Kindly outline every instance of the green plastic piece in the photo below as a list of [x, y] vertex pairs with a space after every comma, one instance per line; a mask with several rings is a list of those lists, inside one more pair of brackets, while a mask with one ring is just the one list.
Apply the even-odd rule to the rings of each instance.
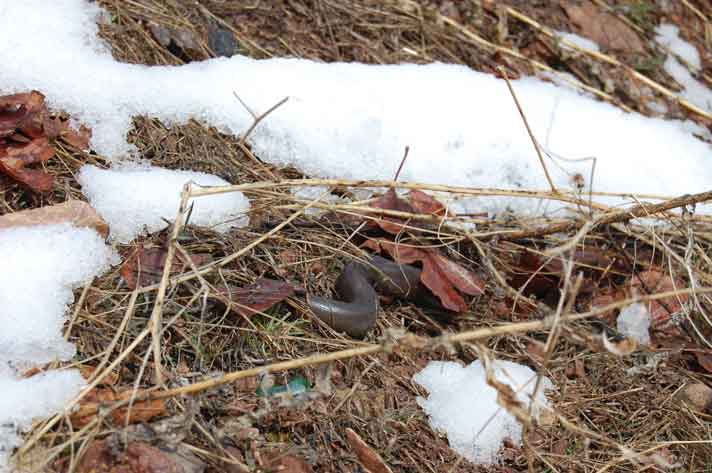
[[256, 394], [262, 397], [268, 396], [267, 397], [288, 392], [292, 394], [299, 394], [307, 392], [310, 388], [309, 381], [305, 378], [301, 376], [298, 376], [289, 381], [286, 385], [282, 385], [274, 386], [267, 390], [266, 396], [261, 387], [257, 389]]

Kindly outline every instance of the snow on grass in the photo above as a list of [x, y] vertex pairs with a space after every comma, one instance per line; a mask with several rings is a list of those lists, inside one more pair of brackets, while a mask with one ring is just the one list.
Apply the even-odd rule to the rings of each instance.
[[651, 323], [651, 317], [646, 305], [639, 303], [635, 303], [623, 308], [617, 318], [617, 328], [620, 333], [635, 340], [642, 345], [648, 345], [650, 342], [650, 336], [649, 331]]
[[118, 258], [95, 231], [87, 228], [76, 228], [67, 224], [23, 227], [0, 230], [0, 309], [4, 327], [0, 334], [0, 360], [7, 360], [43, 363], [56, 359], [67, 359], [74, 355], [74, 347], [62, 337], [62, 329], [65, 318], [64, 313], [73, 299], [72, 290], [108, 269], [110, 265], [118, 262]]
[[656, 41], [670, 50], [674, 54], [668, 54], [663, 66], [665, 70], [684, 89], [678, 94], [683, 98], [706, 111], [712, 112], [712, 91], [700, 81], [696, 80], [688, 68], [674, 56], [677, 55], [691, 66], [694, 72], [698, 72], [701, 66], [701, 60], [696, 48], [679, 37], [679, 30], [676, 26], [668, 24], [661, 24], [656, 29]]
[[[555, 31], [555, 34], [560, 38], [572, 44], [581, 48], [597, 52], [600, 52], [600, 48], [598, 44], [594, 41], [584, 37], [578, 35], [574, 33], [562, 31]], [[574, 49], [563, 43], [561, 45], [563, 49], [570, 50]]]
[[34, 375], [29, 378], [23, 378], [9, 371], [0, 373], [0, 389], [2, 393], [0, 397], [0, 473], [11, 471], [8, 465], [10, 456], [15, 448], [22, 444], [21, 433], [30, 429], [33, 420], [46, 417], [63, 410], [64, 406], [75, 396], [85, 384], [85, 380], [77, 370], [51, 371]]
[[695, 46], [685, 41], [679, 37], [679, 28], [675, 25], [663, 23], [655, 28], [656, 36], [656, 41], [667, 48], [671, 52], [679, 57], [692, 66], [695, 71], [701, 69], [701, 62], [699, 54]]
[[[120, 242], [129, 242], [142, 233], [152, 233], [167, 227], [168, 223], [175, 219], [181, 198], [181, 192], [185, 183], [192, 182], [200, 186], [226, 186], [228, 182], [218, 177], [208, 174], [196, 172], [170, 170], [147, 166], [122, 166], [117, 169], [103, 170], [95, 166], [86, 165], [82, 168], [78, 177], [83, 192], [88, 198], [91, 204], [109, 224], [111, 238]], [[245, 226], [249, 222], [246, 213], [249, 209], [249, 202], [242, 193], [234, 192], [191, 199], [188, 204], [193, 206], [189, 223], [213, 228], [219, 231], [226, 231], [231, 228]]]
[[[428, 399], [420, 397], [416, 400], [428, 415], [431, 426], [435, 429], [446, 433], [450, 447], [474, 464], [492, 464], [497, 462], [497, 453], [507, 438], [517, 445], [521, 445], [522, 425], [511, 415], [497, 404], [497, 391], [486, 383], [486, 370], [479, 359], [465, 367], [455, 362], [433, 361], [413, 377], [414, 381], [424, 387], [429, 393]], [[508, 385], [518, 394], [517, 399], [528, 407], [535, 384], [535, 373], [528, 367], [511, 362], [496, 359], [493, 363], [494, 374], [499, 381]], [[544, 391], [554, 387], [548, 377], [544, 379], [531, 411], [536, 417], [548, 403]]]
[[[119, 63], [113, 59], [97, 35], [96, 21], [103, 10], [85, 0], [3, 2], [0, 16], [0, 87], [5, 93], [36, 88], [46, 94], [51, 105], [62, 108], [94, 129], [92, 143], [96, 151], [116, 159], [134, 149], [125, 140], [134, 115], [154, 116], [169, 124], [196, 119], [236, 135], [244, 133], [254, 119], [232, 95], [235, 91], [254, 112], [262, 113], [285, 97], [290, 99], [257, 127], [249, 140], [258, 157], [276, 165], [291, 165], [314, 177], [369, 179], [392, 178], [407, 144], [411, 151], [401, 176], [402, 180], [480, 187], [547, 188], [546, 180], [504, 81], [454, 64], [400, 65], [327, 64], [297, 59], [254, 60], [246, 57], [221, 58], [175, 67], [151, 67]], [[523, 78], [513, 84], [539, 142], [554, 154], [568, 158], [597, 157], [593, 189], [599, 191], [677, 195], [707, 190], [712, 178], [710, 146], [696, 139], [680, 122], [646, 118], [591, 99], [573, 91], [533, 78]], [[469, 208], [485, 211], [553, 212], [555, 206], [539, 206], [538, 200], [500, 199], [478, 199]], [[548, 161], [557, 187], [570, 188], [574, 173], [588, 177], [592, 162]], [[616, 199], [600, 200], [607, 203], [620, 203]]]
[[24, 379], [19, 376], [22, 369], [56, 360], [69, 360], [75, 353], [75, 347], [63, 338], [63, 326], [68, 306], [73, 300], [73, 289], [82, 285], [118, 262], [118, 257], [93, 229], [72, 227], [69, 223], [5, 229], [0, 230], [0, 315], [4, 328], [0, 333], [0, 433], [0, 471], [6, 471], [7, 458], [19, 442], [18, 432], [29, 428], [35, 417], [46, 416], [61, 409], [68, 400], [77, 394], [84, 383], [78, 371], [53, 371]]

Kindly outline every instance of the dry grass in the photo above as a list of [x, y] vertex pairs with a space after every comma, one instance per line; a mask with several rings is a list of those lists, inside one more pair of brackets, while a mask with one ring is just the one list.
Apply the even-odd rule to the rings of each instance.
[[[683, 466], [675, 471], [708, 471], [712, 458], [710, 414], [682, 404], [675, 394], [693, 382], [710, 383], [710, 376], [694, 360], [712, 329], [700, 314], [712, 308], [707, 292], [699, 291], [682, 327], [690, 332], [661, 340], [656, 348], [620, 357], [602, 348], [598, 335], [605, 318], [569, 321], [566, 314], [586, 312], [595, 293], [580, 287], [564, 291], [513, 287], [521, 268], [516, 259], [524, 249], [540, 254], [569, 242], [581, 225], [572, 227], [567, 234], [542, 234], [508, 243], [491, 238], [499, 233], [531, 229], [536, 222], [515, 219], [481, 220], [476, 237], [448, 224], [426, 237], [456, 260], [488, 277], [487, 293], [473, 301], [466, 315], [453, 318], [400, 302], [384, 305], [376, 330], [363, 342], [346, 338], [311, 318], [301, 294], [261, 315], [243, 320], [209, 295], [227, 283], [243, 285], [263, 276], [294, 281], [311, 294], [329, 294], [344, 262], [361, 253], [361, 220], [373, 217], [364, 203], [328, 207], [327, 219], [298, 213], [309, 203], [293, 199], [287, 185], [261, 185], [246, 191], [253, 204], [250, 228], [223, 235], [189, 225], [174, 236], [186, 252], [210, 254], [215, 262], [230, 260], [198, 278], [191, 275], [175, 283], [132, 294], [116, 270], [95, 281], [83, 292], [68, 336], [78, 346], [80, 365], [109, 367], [120, 376], [119, 384], [168, 398], [168, 417], [182, 426], [181, 440], [214, 471], [266, 470], [259, 458], [275, 451], [305, 457], [316, 471], [363, 471], [345, 439], [346, 427], [355, 430], [395, 471], [426, 472], [502, 471], [642, 471], [634, 453], [670, 453]], [[288, 55], [321, 60], [381, 63], [445, 61], [493, 73], [502, 65], [511, 76], [531, 74], [545, 66], [572, 73], [581, 84], [622, 107], [648, 114], [647, 96], [668, 103], [671, 116], [706, 121], [626, 74], [630, 66], [671, 91], [675, 86], [656, 64], [656, 51], [646, 58], [618, 56], [621, 66], [589, 56], [564, 54], [552, 40], [530, 24], [470, 2], [351, 1], [305, 0], [240, 2], [172, 0], [104, 0], [99, 2], [112, 13], [112, 23], [101, 30], [118, 60], [146, 64], [177, 64], [211, 57], [208, 35], [212, 23], [230, 28], [240, 43], [240, 53], [260, 58]], [[410, 380], [430, 359], [472, 361], [483, 353], [536, 367], [558, 385], [553, 400], [559, 420], [527, 429], [525, 447], [505, 447], [502, 465], [480, 469], [458, 459], [443, 437], [432, 431], [414, 398], [425, 393]], [[597, 249], [629, 263], [628, 270], [577, 265], [593, 286], [620, 285], [632, 274], [653, 266], [706, 288], [712, 286], [711, 231], [707, 221], [667, 216], [671, 225], [654, 229], [616, 224], [585, 228], [578, 248]], [[264, 163], [235, 138], [194, 123], [168, 128], [154, 119], [139, 117], [129, 139], [156, 165], [212, 172], [235, 184], [274, 183], [305, 177], [291, 169], [279, 169]], [[126, 430], [101, 412], [88, 428], [71, 430], [61, 416], [36, 428], [26, 455], [42, 448], [43, 460], [70, 462], [92, 438]], [[54, 193], [40, 198], [2, 180], [1, 213], [82, 197], [73, 176], [83, 163], [105, 164], [100, 156], [63, 148], [49, 167], [58, 178]], [[325, 392], [279, 405], [254, 395], [260, 378], [226, 374], [263, 367], [283, 362], [272, 376], [277, 385], [302, 374]], [[553, 2], [503, 2], [540, 25], [567, 30], [567, 17]], [[697, 10], [674, 6], [683, 33], [703, 45], [712, 10], [705, 1], [695, 3]], [[169, 51], [153, 40], [147, 23], [188, 30], [197, 40], [198, 49]], [[660, 11], [614, 9], [646, 38]], [[463, 337], [435, 345], [429, 337], [497, 327], [474, 341]], [[354, 350], [324, 365], [304, 357]], [[393, 345], [387, 340], [401, 328], [418, 337]], [[152, 347], [151, 318], [161, 320], [159, 345]], [[159, 422], [154, 422], [154, 443], [168, 442]], [[543, 356], [535, 347], [553, 335], [550, 354]], [[170, 241], [169, 230], [144, 243]], [[158, 364], [167, 391], [155, 384]], [[337, 190], [353, 198], [353, 188], [341, 184]], [[232, 382], [193, 385], [209, 378]], [[530, 282], [552, 281], [527, 272]], [[162, 353], [157, 363], [150, 356], [155, 348]], [[158, 315], [155, 308], [158, 296], [164, 303]], [[608, 79], [616, 86], [605, 91]]]

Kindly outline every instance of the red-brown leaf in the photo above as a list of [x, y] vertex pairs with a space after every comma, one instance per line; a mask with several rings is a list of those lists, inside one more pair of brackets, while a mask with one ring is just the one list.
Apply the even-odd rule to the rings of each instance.
[[52, 189], [53, 183], [53, 177], [49, 174], [37, 169], [29, 169], [25, 167], [30, 164], [45, 162], [53, 156], [54, 150], [46, 138], [37, 138], [28, 143], [21, 145], [0, 147], [0, 170], [14, 179], [24, 184], [34, 191], [39, 192], [46, 192]]
[[219, 293], [235, 304], [232, 307], [235, 311], [244, 316], [250, 316], [259, 312], [263, 312], [294, 294], [295, 286], [287, 282], [264, 278], [260, 278], [254, 283], [244, 287], [229, 286], [220, 290]]
[[372, 248], [378, 248], [374, 251], [384, 250], [390, 255], [392, 259], [400, 264], [411, 264], [426, 259], [426, 252], [419, 248], [409, 245], [397, 244], [392, 241], [383, 239], [370, 239], [363, 245]]
[[416, 189], [409, 192], [408, 197], [410, 204], [417, 213], [432, 215], [444, 216], [446, 212], [446, 207], [430, 195]]
[[443, 273], [435, 257], [430, 253], [426, 253], [426, 257], [423, 261], [423, 269], [421, 273], [421, 282], [434, 294], [438, 297], [445, 308], [457, 312], [463, 312], [467, 309], [467, 305], [463, 298], [455, 289], [449, 280]]
[[45, 117], [48, 113], [44, 103], [44, 95], [36, 91], [10, 95], [0, 97], [0, 136], [8, 136], [12, 134], [18, 129], [27, 135], [33, 138], [39, 137], [43, 135], [43, 122]]
[[446, 257], [439, 252], [431, 251], [430, 256], [435, 264], [437, 264], [440, 270], [445, 276], [459, 291], [472, 296], [483, 294], [483, 289], [485, 285], [483, 280], [472, 272]]
[[182, 452], [165, 451], [141, 441], [130, 441], [124, 451], [117, 450], [116, 442], [111, 442], [107, 439], [91, 442], [75, 469], [77, 473], [193, 473], [203, 471], [205, 467], [198, 458], [192, 455], [187, 456]]
[[382, 250], [389, 254], [393, 260], [401, 264], [411, 264], [417, 262], [422, 262], [421, 282], [438, 297], [445, 308], [458, 312], [462, 312], [467, 309], [467, 304], [455, 288], [469, 295], [478, 295], [483, 293], [484, 283], [478, 276], [444, 256], [435, 249], [415, 247], [396, 243], [392, 241], [383, 239], [369, 239], [363, 245], [377, 250]]
[[[127, 258], [122, 267], [120, 272], [130, 289], [134, 289], [137, 287], [147, 286], [159, 282], [162, 276], [167, 255], [167, 249], [163, 247], [146, 248], [142, 245], [139, 245], [133, 254]], [[186, 271], [190, 268], [190, 264], [183, 260], [183, 256], [177, 252], [174, 256], [171, 270], [171, 274]], [[199, 267], [211, 261], [211, 256], [206, 254], [197, 254], [189, 256], [195, 266]]]
[[[378, 208], [386, 210], [391, 210], [410, 213], [415, 213], [414, 208], [406, 201], [397, 196], [394, 189], [389, 189], [384, 195], [371, 204], [372, 207]], [[382, 218], [376, 221], [376, 224], [385, 231], [392, 234], [398, 234], [403, 231], [403, 226], [405, 223], [403, 220], [387, 216], [383, 216]]]
[[[674, 280], [666, 273], [661, 269], [649, 269], [634, 276], [630, 282], [630, 286], [634, 293], [645, 295], [666, 292], [683, 289], [687, 287], [683, 281], [677, 278]], [[649, 302], [649, 308], [651, 319], [651, 324], [654, 328], [663, 324], [669, 319], [671, 315], [682, 310], [682, 305], [688, 301], [689, 297], [683, 293], [682, 295], [672, 296]]]

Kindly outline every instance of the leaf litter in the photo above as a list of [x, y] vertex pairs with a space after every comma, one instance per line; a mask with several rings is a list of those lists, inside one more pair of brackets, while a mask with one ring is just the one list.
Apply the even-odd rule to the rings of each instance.
[[[378, 365], [368, 370], [368, 362], [353, 360], [343, 366], [337, 366], [332, 375], [336, 387], [340, 392], [333, 402], [317, 401], [303, 408], [306, 415], [301, 417], [294, 415], [299, 408], [277, 408], [270, 415], [270, 423], [254, 423], [262, 440], [251, 446], [238, 443], [236, 451], [248, 457], [261, 450], [267, 450], [268, 438], [284, 447], [281, 451], [287, 451], [295, 444], [305, 445], [299, 439], [314, 434], [319, 455], [314, 456], [304, 455], [308, 462], [329, 468], [355, 461], [352, 453], [344, 453], [347, 448], [344, 426], [349, 426], [391, 465], [416, 465], [420, 462], [428, 462], [436, 466], [445, 462], [455, 466], [457, 459], [448, 449], [446, 441], [429, 432], [422, 418], [392, 422], [388, 418], [407, 408], [411, 396], [406, 396], [402, 386], [403, 380], [415, 372], [415, 365], [424, 363], [422, 359], [401, 353], [395, 353], [385, 358], [375, 357], [384, 368]], [[643, 435], [642, 425], [676, 425], [680, 433], [694, 439], [699, 435], [686, 428], [691, 419], [668, 404], [667, 412], [657, 409], [661, 399], [685, 382], [686, 370], [706, 370], [706, 352], [701, 352], [698, 343], [688, 336], [684, 344], [678, 341], [677, 348], [684, 347], [679, 361], [671, 360], [668, 365], [662, 365], [650, 377], [652, 381], [635, 377], [627, 379], [623, 376], [626, 360], [614, 361], [603, 352], [584, 348], [567, 334], [551, 358], [541, 354], [537, 356], [555, 370], [571, 365], [570, 374], [578, 382], [566, 384], [567, 391], [562, 393], [561, 412], [567, 419], [579, 420], [577, 409], [567, 407], [585, 405], [586, 415], [601, 432], [623, 432], [628, 446], [641, 451], [651, 444]], [[643, 234], [639, 240], [614, 229], [612, 233], [594, 232], [594, 237], [576, 246], [575, 253], [552, 259], [540, 256], [542, 251], [561, 244], [567, 237], [561, 236], [538, 238], [521, 242], [527, 248], [520, 263], [510, 260], [512, 250], [495, 245], [489, 247], [494, 264], [516, 291], [522, 288], [537, 301], [551, 297], [555, 301], [563, 289], [563, 277], [566, 261], [573, 260], [576, 270], [584, 274], [583, 290], [576, 298], [575, 304], [582, 311], [602, 306], [602, 297], [610, 297], [609, 302], [621, 301], [637, 293], [641, 295], [653, 295], [674, 287], [680, 289], [687, 287], [685, 274], [680, 267], [658, 257], [653, 263], [638, 261], [629, 264], [619, 250], [606, 244], [605, 239], [618, 238], [627, 249], [632, 245], [643, 245]], [[462, 302], [446, 298], [453, 307], [465, 308], [467, 314], [474, 313], [486, 324], [488, 318], [487, 309], [491, 302], [490, 293], [504, 301], [506, 308], [511, 310], [516, 303], [515, 296], [497, 285], [490, 273], [478, 280], [470, 276], [479, 270], [466, 261], [480, 261], [476, 254], [460, 247], [455, 251], [440, 250], [434, 253], [426, 245], [427, 253], [418, 238], [422, 238], [419, 221], [384, 216], [378, 227], [387, 234], [372, 233], [367, 236], [377, 242], [374, 247], [394, 258], [401, 253], [418, 265], [432, 264], [433, 277], [443, 288], [438, 290], [452, 298], [453, 293], [461, 298]], [[298, 256], [290, 262], [290, 277], [303, 278], [304, 284], [314, 291], [327, 291], [335, 274], [331, 261], [344, 256], [339, 253], [330, 253], [309, 245], [317, 242], [358, 253], [342, 239], [332, 239], [308, 227], [314, 223], [301, 223], [284, 234], [300, 243], [281, 242], [248, 256], [246, 264], [227, 267], [225, 274], [236, 288], [244, 281], [256, 281], [261, 277], [285, 277], [273, 270], [270, 259], [279, 262], [278, 251], [289, 251]], [[248, 361], [231, 362], [224, 359], [207, 364], [225, 370], [251, 366], [267, 357], [271, 359], [289, 359], [320, 349], [321, 345], [307, 342], [286, 342], [278, 337], [300, 337], [305, 332], [314, 337], [324, 334], [302, 321], [298, 315], [290, 319], [291, 325], [258, 325], [270, 336], [256, 335], [233, 336], [224, 328], [222, 333], [209, 333], [216, 328], [204, 329], [213, 345], [227, 347], [236, 343]], [[546, 459], [563, 469], [585, 466], [584, 454], [606, 461], [616, 461], [617, 457], [608, 446], [598, 445], [593, 441], [585, 452], [579, 447], [586, 436], [575, 436], [560, 429], [546, 430], [545, 439], [557, 439], [557, 448], [575, 453], [567, 459], [550, 456]], [[198, 249], [197, 254], [223, 254], [227, 249], [236, 248], [250, 241], [244, 235], [234, 234], [228, 239], [219, 238], [209, 232], [196, 231], [195, 235], [189, 237]], [[661, 323], [660, 329], [664, 330], [667, 323], [679, 324], [672, 316], [691, 301], [684, 294], [650, 302], [651, 313], [655, 312]], [[256, 11], [239, 13], [234, 16], [251, 15], [255, 23], [237, 23], [237, 30], [270, 51], [282, 53], [279, 44], [259, 40], [271, 26], [259, 33], [251, 30], [267, 17], [279, 25], [279, 21], [260, 9]], [[419, 331], [423, 321], [414, 318], [410, 307], [393, 306], [386, 309], [386, 321], [388, 325], [410, 322], [409, 330]], [[184, 342], [175, 342], [175, 332], [169, 327], [166, 331], [167, 340], [178, 345], [165, 348], [167, 355], [184, 358], [193, 367], [199, 357]], [[306, 55], [324, 54], [319, 47], [300, 35], [300, 30], [308, 31], [307, 23], [300, 25], [288, 25], [284, 28], [293, 28], [297, 39], [289, 39], [290, 45]], [[231, 395], [219, 391], [210, 393], [203, 399], [205, 414], [220, 423], [221, 417], [219, 409], [221, 401], [231, 399]], [[440, 217], [445, 214], [436, 207], [429, 210], [418, 208], [413, 198], [406, 200], [407, 207], [393, 197], [386, 209]], [[501, 471], [516, 471], [526, 460], [520, 449], [506, 448], [503, 457], [506, 463]], [[499, 340], [497, 348], [506, 352], [510, 357], [533, 364], [532, 357], [518, 349], [519, 340], [512, 342]], [[448, 278], [452, 273], [460, 274], [470, 289], [477, 287], [484, 291], [485, 298], [478, 294], [470, 302], [466, 298], [469, 294]], [[153, 126], [142, 119], [137, 122], [136, 138], [141, 147], [150, 147], [147, 130]], [[661, 233], [681, 255], [687, 240], [680, 235], [661, 229]], [[688, 450], [672, 447], [678, 458], [704, 458], [705, 448], [696, 446]], [[89, 299], [92, 314], [108, 310], [106, 297], [96, 297], [92, 288]], [[181, 140], [194, 140], [214, 132], [180, 127]], [[163, 256], [157, 252], [153, 266], [156, 271], [147, 281], [139, 281], [140, 277], [131, 271], [138, 287], [154, 281]], [[573, 326], [577, 335], [595, 334], [598, 327], [594, 324], [582, 324]], [[614, 327], [619, 308], [614, 308], [600, 318], [608, 328]], [[196, 436], [187, 441], [219, 453], [222, 447], [200, 439]], [[499, 222], [493, 226], [484, 225], [478, 230], [494, 230], [520, 225], [521, 221]], [[83, 348], [88, 352], [97, 351], [101, 344], [92, 341], [92, 336], [84, 334]], [[349, 235], [357, 229], [358, 225], [341, 227], [332, 221], [328, 225], [329, 230], [342, 231]], [[447, 41], [464, 41], [460, 36], [441, 38], [449, 51], [458, 54], [458, 47]], [[313, 273], [306, 268], [318, 257], [326, 268], [323, 272]], [[287, 204], [288, 200], [264, 197], [264, 208]], [[467, 19], [473, 13], [456, 4], [454, 18]], [[200, 327], [199, 306], [188, 318], [188, 326]], [[113, 290], [116, 280], [109, 277], [98, 282], [105, 292]], [[548, 447], [532, 436], [531, 443], [539, 454], [546, 454]], [[187, 301], [186, 295], [190, 295], [190, 290], [182, 286], [175, 294], [175, 301]], [[523, 40], [521, 33], [511, 29], [503, 41]], [[454, 325], [444, 326], [446, 331], [469, 327], [467, 320], [460, 320]], [[189, 270], [188, 265], [178, 256], [175, 274]], [[160, 458], [160, 453], [143, 448], [132, 448], [132, 457], [138, 451]], [[492, 15], [484, 15], [484, 31], [494, 26]], [[692, 405], [701, 412], [705, 412], [709, 403], [698, 401]], [[376, 427], [378, 422], [385, 422], [390, 430], [388, 436]], [[118, 6], [131, 18], [142, 18], [125, 6]], [[12, 140], [32, 139], [23, 133], [15, 131]], [[264, 221], [267, 229], [272, 221], [269, 214], [279, 215], [278, 210], [271, 210]], [[521, 69], [526, 74], [526, 64], [512, 62], [509, 67]], [[522, 339], [542, 340], [541, 334], [532, 333]], [[124, 367], [124, 375], [132, 375], [132, 361]], [[146, 50], [139, 48], [125, 48], [119, 54], [132, 50], [147, 54]], [[229, 140], [217, 136], [216, 141], [231, 147]], [[112, 448], [112, 462], [118, 460], [114, 453], [128, 450]], [[159, 152], [157, 159], [168, 161], [172, 157]], [[486, 59], [478, 57], [468, 61], [483, 61], [481, 66], [487, 69]], [[468, 272], [466, 274], [449, 266], [449, 261]], [[474, 355], [464, 346], [460, 348], [468, 358]], [[695, 242], [702, 251], [707, 247], [703, 240]], [[209, 320], [216, 325], [222, 323], [217, 316]], [[705, 391], [706, 384], [694, 385], [701, 392]], [[527, 291], [536, 282], [543, 288]], [[82, 323], [97, 330], [90, 319]], [[303, 370], [308, 377], [314, 374], [309, 367]], [[434, 254], [446, 261], [430, 261]], [[219, 287], [223, 281], [211, 279], [215, 287]], [[431, 325], [430, 330], [442, 329], [443, 325]], [[453, 355], [443, 351], [443, 358], [452, 359]], [[634, 359], [644, 356], [636, 352], [630, 355]], [[571, 30], [579, 31], [583, 26], [576, 24]], [[451, 257], [463, 253], [468, 259]], [[284, 176], [280, 170], [271, 169], [275, 174]], [[219, 13], [230, 20], [231, 13]], [[697, 457], [689, 455], [691, 451], [700, 452]], [[465, 471], [466, 467], [455, 467], [455, 471]], [[263, 459], [261, 465], [266, 467], [270, 463]], [[97, 450], [106, 452], [106, 447], [99, 446]], [[247, 327], [241, 324], [235, 328], [242, 330]], [[381, 50], [378, 54], [393, 57]], [[439, 47], [433, 43], [433, 50], [437, 52]], [[334, 338], [330, 343], [343, 343]], [[354, 55], [365, 54], [356, 49]], [[581, 66], [572, 60], [572, 67]], [[293, 13], [298, 19], [299, 13], [296, 9]], [[374, 419], [361, 422], [355, 419]], [[532, 312], [530, 317], [536, 317], [538, 313]], [[210, 353], [209, 345], [203, 353]], [[368, 37], [369, 31], [360, 31]], [[412, 244], [417, 251], [408, 249]], [[244, 170], [246, 176], [255, 177]], [[328, 440], [324, 436], [325, 432], [329, 432]], [[191, 50], [188, 54], [200, 54]], [[607, 396], [615, 396], [609, 402]], [[633, 390], [627, 395], [625, 389]]]

